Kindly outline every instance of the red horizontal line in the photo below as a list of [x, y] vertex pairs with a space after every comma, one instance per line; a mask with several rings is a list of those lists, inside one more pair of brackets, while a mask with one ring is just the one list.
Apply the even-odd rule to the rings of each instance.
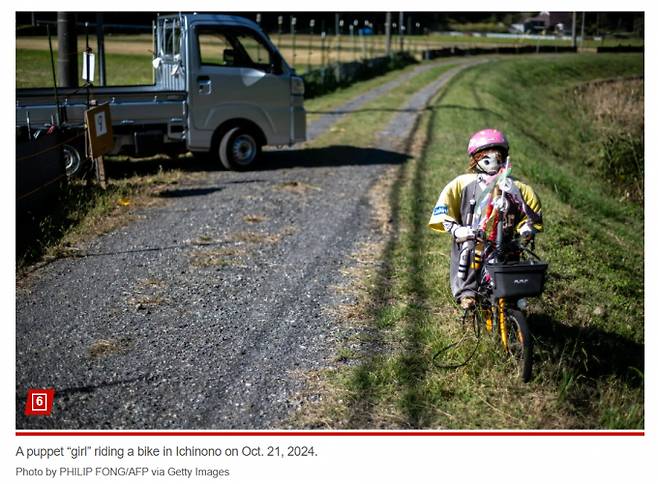
[[516, 437], [535, 436], [543, 437], [564, 436], [645, 436], [645, 431], [504, 431], [426, 431], [394, 431], [390, 432], [378, 431], [311, 431], [307, 432], [293, 431], [200, 431], [196, 432], [186, 431], [164, 431], [160, 432], [154, 431], [16, 431], [16, 436], [22, 437], [27, 436], [121, 436], [136, 437], [151, 436], [200, 437], [204, 436], [251, 437], [327, 437], [331, 436], [348, 437], [376, 436], [383, 437], [416, 437], [431, 436], [436, 437], [481, 436], [512, 436]]

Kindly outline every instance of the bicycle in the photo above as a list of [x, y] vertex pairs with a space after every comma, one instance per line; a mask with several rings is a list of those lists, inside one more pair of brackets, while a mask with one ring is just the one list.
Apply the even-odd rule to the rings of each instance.
[[484, 264], [478, 278], [475, 307], [469, 310], [465, 310], [461, 320], [464, 325], [471, 321], [477, 332], [482, 326], [488, 332], [498, 337], [503, 348], [516, 363], [522, 380], [528, 383], [532, 374], [532, 339], [530, 329], [524, 311], [528, 306], [526, 298], [539, 296], [542, 292], [548, 264], [541, 261], [531, 249], [513, 240], [499, 248], [495, 248], [487, 255], [483, 255]]
[[[532, 339], [530, 329], [524, 312], [528, 305], [526, 298], [540, 296], [543, 290], [548, 264], [542, 261], [534, 252], [534, 238], [522, 244], [518, 238], [510, 235], [513, 231], [504, 232], [503, 223], [498, 223], [496, 229], [495, 238], [487, 237], [483, 230], [474, 230], [474, 236], [456, 242], [472, 244], [466, 249], [471, 251], [471, 269], [476, 271], [477, 287], [475, 293], [475, 304], [473, 308], [464, 310], [461, 323], [464, 328], [472, 325], [479, 343], [482, 328], [498, 338], [505, 352], [510, 356], [517, 366], [519, 375], [524, 382], [528, 382], [532, 374]], [[442, 368], [457, 368], [466, 364], [477, 350], [477, 346], [463, 364], [444, 366]], [[507, 213], [505, 207], [499, 209], [499, 219], [504, 220]], [[434, 356], [435, 361], [439, 355], [457, 343], [438, 351]]]

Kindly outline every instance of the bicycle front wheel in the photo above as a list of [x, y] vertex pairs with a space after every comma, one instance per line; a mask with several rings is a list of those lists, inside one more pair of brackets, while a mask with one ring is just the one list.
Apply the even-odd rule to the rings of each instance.
[[532, 372], [532, 342], [529, 329], [524, 315], [520, 310], [512, 309], [507, 310], [507, 319], [505, 327], [505, 331], [507, 338], [507, 351], [514, 360], [518, 367], [519, 375], [525, 383], [530, 380]]

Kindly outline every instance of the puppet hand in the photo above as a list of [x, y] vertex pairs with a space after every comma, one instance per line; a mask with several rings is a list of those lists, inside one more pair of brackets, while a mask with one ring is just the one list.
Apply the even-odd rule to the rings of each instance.
[[474, 232], [472, 228], [468, 227], [455, 225], [452, 231], [453, 237], [457, 240], [465, 240], [474, 238]]
[[528, 241], [533, 239], [536, 232], [536, 231], [531, 225], [526, 222], [526, 223], [523, 224], [519, 230], [520, 235], [523, 240]]

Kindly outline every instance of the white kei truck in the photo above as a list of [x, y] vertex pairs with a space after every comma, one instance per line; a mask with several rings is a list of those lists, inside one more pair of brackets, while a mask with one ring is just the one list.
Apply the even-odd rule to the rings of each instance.
[[[138, 157], [162, 153], [187, 151], [209, 153], [228, 169], [243, 170], [253, 167], [264, 145], [289, 146], [306, 139], [306, 115], [303, 104], [304, 82], [285, 61], [270, 39], [255, 22], [236, 16], [212, 14], [181, 13], [159, 16], [155, 22], [153, 59], [154, 81], [152, 85], [106, 87], [74, 88], [34, 88], [16, 89], [16, 128], [43, 129], [51, 125], [58, 108], [62, 124], [72, 131], [84, 129], [83, 119], [89, 96], [99, 104], [107, 102], [110, 106], [114, 144], [111, 154], [126, 154]], [[63, 147], [68, 175], [75, 174], [84, 160], [84, 137], [77, 137], [83, 140]]]

